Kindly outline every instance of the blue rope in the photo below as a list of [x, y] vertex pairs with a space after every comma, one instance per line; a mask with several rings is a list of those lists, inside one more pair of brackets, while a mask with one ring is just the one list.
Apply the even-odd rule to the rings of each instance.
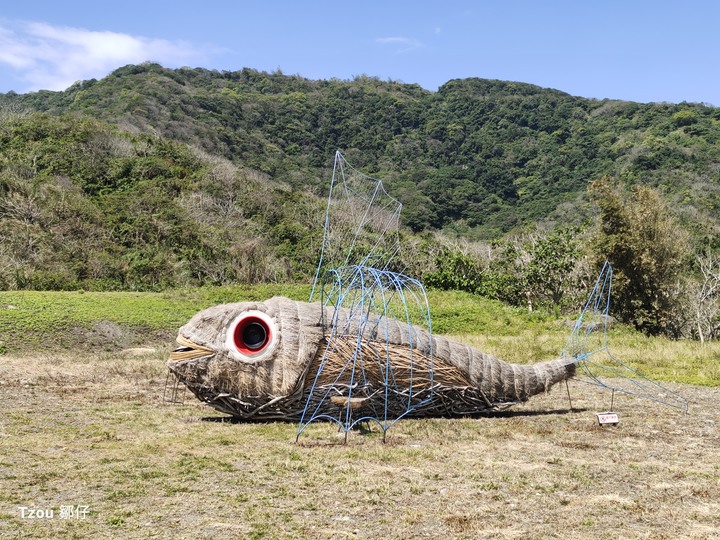
[[336, 151], [333, 171], [324, 221], [324, 236], [321, 248], [320, 257], [309, 300], [312, 301], [322, 266], [326, 245], [326, 240], [329, 228], [329, 222], [331, 202], [333, 193], [333, 188], [335, 184], [336, 175], [336, 171], [339, 165], [339, 160], [341, 156], [340, 152]]
[[[661, 385], [624, 363], [610, 352], [608, 341], [608, 326], [613, 273], [611, 265], [606, 261], [582, 312], [577, 320], [561, 355], [575, 363], [586, 379], [576, 376], [577, 380], [607, 389], [650, 400], [688, 412], [688, 400], [679, 394]], [[606, 381], [606, 377], [612, 378], [613, 382]]]
[[[399, 273], [361, 265], [352, 265], [326, 271], [321, 292], [323, 311], [323, 329], [327, 345], [308, 395], [298, 428], [298, 438], [310, 423], [319, 420], [335, 421], [346, 434], [360, 423], [373, 421], [379, 425], [384, 433], [403, 417], [432, 399], [433, 370], [432, 361], [431, 317], [425, 289], [419, 281]], [[407, 325], [406, 338], [411, 351], [409, 388], [406, 381], [401, 385], [396, 381], [390, 350], [389, 326], [391, 318]], [[338, 346], [352, 340], [353, 350], [332, 382], [321, 387], [318, 382], [322, 377], [330, 356], [336, 351]], [[354, 417], [350, 400], [359, 394], [363, 398], [373, 397], [382, 390], [382, 399], [369, 399], [362, 416]], [[426, 344], [419, 340], [413, 328], [413, 311], [418, 312], [421, 323], [428, 328], [430, 338]], [[368, 380], [367, 369], [373, 366], [379, 368], [383, 378], [383, 389], [373, 389]], [[419, 364], [426, 377], [424, 383], [430, 385], [423, 395], [415, 392], [413, 377]], [[337, 408], [337, 414], [332, 414], [328, 402], [333, 395], [340, 395], [347, 400], [343, 409]], [[401, 411], [396, 407], [391, 411], [389, 407], [391, 399], [402, 402]], [[332, 311], [332, 321], [325, 320], [325, 311]], [[340, 383], [349, 374], [349, 384]]]
[[[351, 167], [340, 152], [336, 151], [324, 222], [323, 239], [320, 251], [320, 255], [310, 295], [310, 302], [314, 298], [325, 272], [329, 269], [355, 265], [379, 268], [385, 271], [399, 252], [400, 247], [398, 238], [399, 218], [402, 208], [402, 204], [386, 192], [381, 180], [366, 175]], [[361, 238], [373, 239], [374, 234], [374, 243], [361, 253], [356, 247]], [[342, 226], [343, 221], [348, 221], [347, 216], [343, 216], [343, 211], [351, 215], [350, 224]], [[356, 207], [361, 207], [356, 215]]]

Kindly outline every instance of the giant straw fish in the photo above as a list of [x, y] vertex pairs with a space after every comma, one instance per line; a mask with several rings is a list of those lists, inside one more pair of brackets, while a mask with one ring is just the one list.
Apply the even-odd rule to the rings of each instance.
[[[276, 297], [265, 301], [223, 304], [201, 311], [179, 330], [178, 347], [170, 355], [168, 367], [198, 398], [217, 410], [244, 419], [300, 419], [308, 401], [318, 387], [330, 388], [339, 398], [350, 393], [371, 405], [374, 400], [386, 400], [390, 410], [402, 416], [403, 386], [414, 384], [416, 393], [433, 396], [411, 412], [415, 416], [453, 416], [473, 413], [526, 400], [575, 375], [574, 358], [560, 358], [531, 365], [511, 364], [471, 347], [397, 320], [377, 317], [364, 326], [353, 322], [348, 310]], [[365, 358], [362, 387], [354, 386], [351, 370], [343, 371], [349, 357], [358, 349]], [[346, 336], [334, 336], [332, 354], [328, 354], [328, 338], [323, 322], [345, 320]], [[372, 357], [387, 357], [393, 370], [393, 388], [389, 390], [382, 366], [366, 360]], [[409, 359], [422, 358], [426, 350], [432, 350], [432, 367], [416, 362], [411, 367]], [[337, 399], [313, 404], [328, 409], [337, 408]], [[342, 346], [342, 339], [347, 339], [347, 347]]]

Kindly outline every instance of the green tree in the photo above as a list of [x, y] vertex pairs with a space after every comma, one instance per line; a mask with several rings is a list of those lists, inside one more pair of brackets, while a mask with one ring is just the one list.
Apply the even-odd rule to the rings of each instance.
[[547, 232], [535, 232], [521, 236], [507, 238], [494, 244], [490, 263], [483, 275], [483, 286], [480, 294], [519, 306], [524, 305], [531, 311], [536, 307], [577, 309], [575, 303], [578, 299], [579, 282], [583, 276], [582, 253], [579, 229], [563, 226]]
[[482, 270], [479, 264], [472, 258], [462, 253], [445, 249], [436, 259], [436, 270], [425, 274], [424, 281], [427, 286], [445, 290], [459, 290], [473, 293], [478, 292], [482, 285]]
[[529, 304], [549, 304], [553, 306], [562, 306], [565, 301], [572, 298], [572, 291], [577, 288], [574, 278], [576, 274], [574, 271], [579, 263], [581, 253], [577, 230], [567, 227], [560, 227], [534, 240], [529, 249], [530, 258], [525, 269], [527, 287], [526, 294]]
[[614, 268], [612, 310], [616, 317], [651, 335], [664, 334], [674, 336], [678, 334], [675, 299], [679, 288], [682, 271], [690, 256], [687, 233], [679, 224], [658, 190], [647, 186], [636, 187], [629, 193], [614, 185], [608, 177], [590, 183], [590, 192], [599, 208], [599, 221], [594, 241], [594, 250], [599, 265], [607, 258]]

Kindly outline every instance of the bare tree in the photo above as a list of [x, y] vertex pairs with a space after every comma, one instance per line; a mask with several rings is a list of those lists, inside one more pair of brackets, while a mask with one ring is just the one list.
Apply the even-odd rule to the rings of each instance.
[[701, 343], [712, 339], [718, 328], [718, 314], [720, 310], [720, 305], [718, 301], [720, 297], [720, 255], [704, 253], [695, 257], [700, 273], [700, 278], [693, 290], [691, 298], [693, 305], [694, 325], [697, 330]]

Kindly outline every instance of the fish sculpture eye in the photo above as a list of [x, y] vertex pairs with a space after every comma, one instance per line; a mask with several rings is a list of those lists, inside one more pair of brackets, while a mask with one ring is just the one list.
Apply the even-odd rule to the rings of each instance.
[[263, 348], [268, 342], [268, 328], [264, 325], [262, 321], [256, 321], [252, 320], [242, 327], [242, 330], [239, 344], [237, 335], [241, 327], [239, 326], [236, 332], [235, 341], [238, 348], [244, 347], [254, 352]]
[[252, 310], [242, 314], [231, 323], [227, 336], [226, 343], [229, 350], [235, 352], [241, 360], [254, 362], [262, 359], [269, 350], [274, 349], [278, 337], [273, 320], [265, 313], [256, 310]]

